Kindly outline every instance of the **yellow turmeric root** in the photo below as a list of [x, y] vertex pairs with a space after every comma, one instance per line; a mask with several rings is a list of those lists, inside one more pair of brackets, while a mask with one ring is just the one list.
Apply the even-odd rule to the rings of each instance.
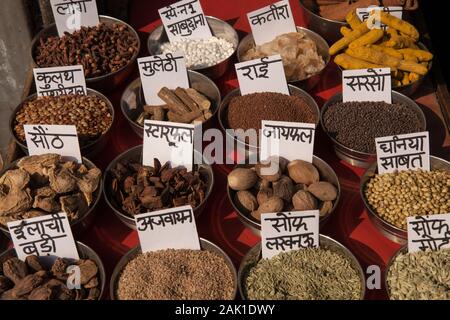
[[382, 23], [401, 32], [417, 41], [418, 40], [420, 35], [418, 31], [414, 26], [407, 22], [394, 16], [382, 11], [378, 11], [372, 10], [371, 15], [376, 15], [376, 19], [380, 21]]
[[354, 31], [361, 23], [362, 23], [358, 16], [356, 12], [356, 10], [353, 10], [349, 12], [348, 13], [346, 16], [346, 21]]
[[348, 70], [361, 69], [378, 68], [382, 68], [382, 66], [375, 64], [359, 59], [350, 56], [347, 54], [343, 53], [336, 56], [335, 55], [334, 61], [335, 63], [344, 69]]
[[399, 49], [398, 51], [405, 55], [405, 54], [410, 55], [415, 57], [421, 62], [427, 62], [432, 60], [433, 58], [433, 54], [429, 52], [424, 50], [420, 50], [408, 48], [404, 48], [406, 49]]
[[330, 55], [334, 55], [336, 54], [347, 47], [351, 42], [357, 39], [369, 31], [367, 27], [366, 23], [361, 23], [360, 25], [349, 34], [346, 36], [342, 38], [332, 45], [329, 50]]
[[345, 26], [342, 26], [340, 29], [340, 33], [344, 36], [345, 36], [349, 35], [352, 31], [353, 30]]
[[410, 74], [409, 72], [409, 78], [410, 82], [414, 82], [419, 80], [420, 79], [420, 75], [416, 74], [418, 73], [411, 72]]
[[400, 59], [403, 59], [403, 54], [400, 52], [392, 48], [388, 47], [384, 47], [380, 45], [371, 45], [370, 48], [372, 48], [375, 50], [380, 51], [387, 55]]
[[380, 40], [383, 36], [385, 32], [381, 29], [373, 29], [371, 30], [349, 44], [349, 48], [354, 48], [362, 46], [369, 45], [375, 43]]

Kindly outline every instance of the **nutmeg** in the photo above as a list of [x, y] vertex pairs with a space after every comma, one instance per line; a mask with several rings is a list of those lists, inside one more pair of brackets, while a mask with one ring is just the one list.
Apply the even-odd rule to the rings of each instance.
[[292, 197], [294, 193], [294, 186], [291, 179], [290, 178], [286, 176], [282, 176], [279, 180], [273, 183], [273, 195], [281, 198], [287, 201], [291, 201]]
[[289, 163], [287, 167], [290, 178], [297, 184], [302, 183], [308, 185], [319, 181], [320, 177], [319, 173], [316, 167], [312, 164], [308, 162], [301, 160], [294, 160]]
[[331, 201], [324, 201], [320, 206], [319, 212], [319, 216], [322, 217], [326, 215], [332, 211], [333, 206], [333, 202]]
[[332, 201], [336, 199], [337, 197], [337, 191], [336, 187], [332, 184], [328, 182], [324, 181], [319, 181], [321, 182], [316, 182], [310, 185], [309, 185], [307, 190], [311, 193], [317, 198], [322, 201]]
[[251, 216], [255, 219], [259, 221], [261, 221], [261, 213], [257, 210], [251, 212]]
[[265, 202], [259, 206], [258, 211], [260, 213], [268, 213], [279, 212], [283, 210], [284, 204], [283, 200], [280, 198], [274, 196], [270, 198]]
[[263, 188], [265, 189], [261, 189], [257, 194], [257, 201], [259, 205], [263, 204], [265, 202], [270, 198], [273, 196], [273, 190], [270, 188]]
[[279, 160], [278, 162], [275, 158], [271, 158], [273, 159], [263, 161], [255, 165], [255, 168], [257, 173], [259, 177], [266, 180], [270, 182], [274, 182], [276, 181], [281, 177], [282, 173], [280, 169]]
[[258, 203], [255, 196], [249, 191], [241, 190], [236, 193], [235, 198], [236, 204], [246, 210], [250, 212], [255, 211], [258, 207]]
[[292, 204], [293, 202], [294, 209], [301, 211], [308, 210], [314, 210], [318, 208], [318, 204], [317, 200], [310, 192], [302, 190], [301, 190], [294, 194], [294, 195], [292, 199]]
[[258, 177], [255, 171], [247, 168], [237, 168], [229, 173], [228, 178], [228, 186], [232, 189], [237, 191], [249, 189], [253, 187], [258, 179]]

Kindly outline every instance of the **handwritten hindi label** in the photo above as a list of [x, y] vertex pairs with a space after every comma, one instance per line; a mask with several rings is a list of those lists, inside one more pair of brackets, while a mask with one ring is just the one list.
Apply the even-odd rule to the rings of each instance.
[[267, 159], [271, 156], [279, 156], [291, 161], [298, 159], [312, 163], [313, 158], [313, 154], [315, 131], [315, 124], [307, 123], [284, 122], [278, 121], [271, 121], [263, 120], [262, 122], [260, 159]]
[[273, 56], [261, 58], [235, 64], [240, 90], [242, 95], [260, 92], [276, 92], [290, 95], [289, 90], [285, 75], [281, 57], [280, 55], [273, 55]]
[[61, 155], [66, 160], [82, 163], [82, 159], [79, 144], [76, 127], [75, 125], [38, 125], [24, 125], [25, 136], [29, 155], [38, 155], [50, 153], [55, 153]]
[[170, 89], [175, 89], [178, 87], [185, 88], [189, 88], [189, 81], [184, 58], [181, 53], [169, 53], [147, 57], [139, 58], [138, 61], [140, 76], [146, 104], [153, 105], [162, 105], [166, 103], [157, 96], [161, 88], [166, 87]]
[[378, 173], [380, 174], [412, 169], [413, 170], [422, 169], [428, 171], [430, 170], [430, 161], [429, 132], [418, 132], [420, 133], [415, 133], [392, 136], [375, 138], [378, 168]]
[[[366, 21], [368, 20], [370, 16], [370, 12], [374, 10], [387, 12], [388, 13], [400, 19], [402, 19], [403, 8], [399, 6], [380, 7], [378, 6], [371, 6], [367, 8], [358, 8], [357, 7], [356, 12], [361, 21]], [[385, 30], [388, 28], [386, 25], [380, 23], [378, 18], [377, 20], [379, 21], [374, 21], [374, 23], [370, 25], [374, 28], [378, 28], [379, 29], [381, 28]]]
[[283, 0], [254, 11], [247, 14], [247, 16], [252, 32], [254, 40], [256, 45], [261, 45], [271, 41], [280, 35], [292, 32], [297, 32], [290, 5], [288, 0]]
[[143, 165], [153, 165], [155, 157], [163, 164], [169, 160], [172, 166], [182, 166], [186, 167], [188, 171], [192, 170], [193, 161], [194, 139], [194, 129], [196, 125], [161, 121], [145, 120], [144, 125], [143, 159]]
[[37, 68], [33, 69], [36, 86], [37, 94], [39, 97], [46, 96], [55, 96], [73, 94], [87, 95], [86, 85], [83, 67], [82, 65], [77, 65], [75, 66], [54, 67], [44, 68]]
[[53, 260], [57, 257], [61, 257], [71, 259], [79, 259], [77, 250], [70, 226], [68, 218], [66, 213], [62, 212], [23, 220], [19, 220], [7, 223], [16, 252], [19, 259], [24, 260], [27, 256], [32, 255], [47, 257]]
[[147, 213], [136, 215], [135, 219], [142, 252], [147, 252], [168, 249], [185, 249], [200, 250], [200, 245], [192, 206], [184, 206]]
[[390, 104], [392, 101], [391, 95], [392, 91], [391, 86], [391, 77], [390, 68], [377, 68], [373, 69], [368, 69], [346, 70], [343, 71], [343, 102], [356, 101], [383, 101]]
[[172, 42], [183, 38], [204, 39], [208, 39], [212, 37], [211, 31], [205, 16], [199, 0], [183, 0], [166, 7], [159, 9], [158, 11], [170, 42]]
[[436, 215], [428, 215], [412, 217], [407, 217], [407, 226], [408, 250], [410, 253], [419, 251], [432, 250], [434, 251], [442, 249], [450, 249], [450, 214], [438, 214]]
[[81, 29], [82, 26], [91, 27], [97, 26], [99, 22], [96, 0], [50, 0], [51, 7], [56, 24], [59, 36], [62, 37], [65, 32], [73, 33], [75, 31]]
[[262, 254], [263, 258], [271, 258], [282, 252], [286, 252], [299, 249], [313, 247], [318, 247], [319, 243], [319, 210], [310, 210], [308, 211], [284, 212], [261, 214], [261, 220]]

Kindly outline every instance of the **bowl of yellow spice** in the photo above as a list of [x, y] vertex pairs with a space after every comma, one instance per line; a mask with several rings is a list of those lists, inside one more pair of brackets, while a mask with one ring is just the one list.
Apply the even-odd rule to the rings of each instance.
[[[382, 11], [372, 11], [368, 20], [363, 22], [358, 17], [355, 10], [347, 14], [346, 20], [349, 26], [341, 28], [342, 37], [330, 47], [329, 53], [334, 56], [334, 62], [343, 70], [378, 68], [390, 68], [392, 77], [392, 88], [408, 96], [414, 93], [420, 86], [424, 78], [429, 72], [432, 66], [433, 54], [419, 41], [420, 35], [418, 30], [408, 22]], [[386, 25], [386, 29], [374, 27], [377, 22]]]

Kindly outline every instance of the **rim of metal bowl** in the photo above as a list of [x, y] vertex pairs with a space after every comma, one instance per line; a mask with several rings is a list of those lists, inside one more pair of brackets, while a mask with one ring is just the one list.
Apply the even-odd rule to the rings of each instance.
[[[366, 170], [361, 178], [360, 183], [360, 195], [363, 201], [365, 207], [369, 215], [374, 218], [379, 222], [385, 227], [396, 230], [396, 232], [405, 234], [405, 240], [406, 236], [407, 230], [398, 227], [388, 222], [379, 216], [372, 207], [369, 203], [365, 194], [365, 189], [367, 184], [373, 176], [369, 172], [373, 171], [376, 172], [377, 162], [375, 161]], [[434, 156], [430, 155], [430, 159], [436, 159], [445, 163], [450, 166], [450, 162], [444, 159]]]
[[[122, 113], [128, 122], [135, 128], [143, 130], [145, 128], [136, 123], [136, 121], [130, 118], [125, 110], [127, 108], [127, 104], [125, 100], [124, 95], [130, 90], [129, 88], [137, 86], [139, 89], [139, 94], [142, 95], [142, 83], [140, 77], [132, 81], [127, 87], [124, 91], [122, 95], [120, 100], [121, 108]], [[210, 78], [199, 72], [192, 70], [188, 70], [188, 79], [191, 73], [201, 78], [207, 83], [213, 87], [218, 94], [219, 98], [216, 108], [210, 118], [202, 122], [202, 126], [203, 125], [210, 123], [214, 118], [218, 112], [222, 101], [222, 99], [220, 91], [216, 84]], [[140, 102], [139, 96], [136, 96], [137, 106]]]
[[[225, 111], [228, 107], [231, 100], [230, 96], [242, 96], [240, 92], [240, 88], [236, 88], [231, 91], [223, 98], [220, 106], [218, 112], [218, 118], [220, 127], [225, 134], [237, 141], [239, 143], [249, 148], [253, 148], [259, 151], [259, 145], [256, 146], [248, 144], [247, 142], [240, 140], [235, 136], [233, 136], [229, 133], [227, 129], [232, 129], [225, 126]], [[320, 110], [317, 103], [313, 97], [304, 90], [291, 84], [287, 84], [291, 95], [296, 95], [304, 99], [307, 104], [311, 109], [314, 114], [316, 115], [317, 119], [315, 123], [317, 129], [321, 118], [320, 114]], [[300, 94], [295, 94], [294, 92], [298, 92]]]
[[[109, 99], [104, 95], [98, 91], [93, 89], [87, 88], [87, 95], [91, 95], [99, 97], [102, 100], [106, 102], [108, 108], [111, 115], [111, 123], [107, 130], [94, 140], [90, 141], [84, 145], [80, 146], [81, 151], [83, 152], [94, 146], [98, 143], [109, 134], [112, 128], [115, 118], [115, 114], [114, 107]], [[10, 116], [9, 123], [9, 127], [10, 133], [16, 143], [24, 150], [28, 150], [27, 144], [19, 139], [14, 128], [15, 127], [16, 117], [17, 113], [21, 110], [25, 102], [37, 99], [37, 93], [33, 93], [26, 98], [18, 104]]]
[[391, 268], [393, 264], [399, 255], [408, 252], [408, 246], [406, 245], [404, 245], [398, 249], [391, 257], [388, 262], [385, 269], [384, 275], [384, 279], [386, 291], [387, 294], [389, 299], [391, 300], [391, 292], [390, 287], [388, 281], [388, 276]]
[[[261, 222], [259, 222], [250, 215], [245, 213], [241, 211], [236, 203], [234, 195], [235, 195], [237, 191], [231, 189], [227, 182], [227, 192], [228, 198], [234, 209], [238, 215], [238, 217], [244, 220], [248, 224], [259, 230], [261, 229]], [[333, 202], [333, 207], [331, 211], [322, 217], [319, 217], [319, 222], [322, 223], [326, 221], [332, 214], [336, 209], [339, 203], [341, 195], [341, 188], [338, 176], [333, 169], [329, 164], [319, 157], [313, 154], [313, 164], [315, 160], [323, 163], [336, 179], [337, 183], [336, 187], [338, 194], [336, 198]], [[238, 164], [234, 166], [233, 170], [237, 168], [249, 168], [255, 166], [250, 164]]]
[[[312, 35], [317, 38], [318, 41], [322, 42], [322, 46], [324, 46], [326, 52], [326, 56], [321, 56], [324, 61], [325, 65], [321, 70], [316, 73], [311, 75], [306, 78], [300, 80], [298, 79], [289, 80], [288, 83], [296, 83], [306, 81], [312, 77], [320, 75], [328, 66], [331, 60], [331, 56], [328, 52], [329, 48], [328, 44], [323, 37], [316, 32], [304, 27], [296, 26], [297, 32], [302, 31], [306, 34], [306, 36], [316, 44], [317, 48], [318, 44], [316, 40], [311, 38], [311, 34]], [[238, 62], [244, 62], [241, 58], [243, 42], [249, 38], [254, 36], [250, 31], [240, 42], [237, 49], [237, 58]]]
[[[215, 20], [225, 24], [229, 26], [232, 31], [233, 29], [234, 35], [234, 36], [237, 40], [237, 45], [232, 44], [234, 48], [233, 53], [232, 53], [226, 58], [220, 61], [214, 65], [210, 66], [203, 67], [189, 68], [189, 70], [198, 71], [200, 72], [209, 68], [216, 66], [230, 58], [236, 53], [239, 45], [239, 37], [235, 29], [227, 22], [216, 17], [206, 15], [205, 18], [206, 16], [207, 21], [210, 20]], [[160, 23], [151, 31], [147, 39], [147, 51], [148, 51], [150, 55], [153, 55], [149, 52], [151, 52], [150, 47], [151, 49], [150, 40], [151, 36], [157, 29], [162, 28], [163, 28], [163, 33], [165, 33], [165, 30], [162, 24]], [[213, 36], [215, 35], [212, 32]]]
[[[345, 246], [341, 243], [330, 237], [319, 233], [319, 248], [322, 241], [332, 245], [339, 250], [341, 254], [347, 259], [351, 261], [352, 265], [357, 273], [359, 277], [361, 286], [360, 299], [358, 300], [363, 300], [366, 294], [366, 290], [365, 275], [361, 265], [355, 255]], [[256, 255], [258, 255], [258, 261], [262, 259], [261, 252], [261, 242], [259, 242], [251, 248], [246, 254], [241, 261], [238, 271], [238, 286], [240, 295], [243, 300], [248, 300], [248, 299], [245, 293], [244, 284], [246, 274], [250, 260]]]
[[[327, 136], [331, 139], [333, 143], [339, 146], [352, 152], [361, 154], [361, 155], [369, 157], [372, 156], [372, 157], [376, 155], [375, 153], [368, 153], [356, 150], [344, 145], [335, 139], [330, 133], [327, 129], [324, 123], [324, 116], [326, 112], [332, 104], [331, 101], [336, 100], [342, 102], [342, 93], [337, 93], [325, 102], [320, 112], [320, 123], [323, 130]], [[426, 130], [427, 125], [425, 116], [423, 112], [416, 102], [407, 96], [403, 94], [396, 91], [392, 90], [392, 103], [395, 103], [395, 98], [399, 98], [406, 99], [409, 107], [414, 108], [420, 116], [422, 124], [424, 125], [424, 130]]]
[[[103, 195], [105, 200], [108, 205], [113, 211], [120, 219], [122, 221], [124, 220], [129, 222], [131, 224], [135, 224], [134, 218], [124, 212], [119, 208], [116, 207], [111, 200], [110, 201], [111, 196], [108, 191], [107, 181], [109, 181], [108, 176], [112, 169], [119, 161], [119, 159], [124, 159], [130, 154], [134, 152], [143, 148], [143, 145], [138, 145], [127, 150], [118, 155], [114, 160], [112, 160], [104, 172], [103, 179]], [[206, 169], [211, 175], [211, 180], [208, 186], [206, 194], [204, 199], [197, 207], [193, 208], [194, 211], [198, 208], [202, 207], [207, 201], [209, 197], [212, 192], [214, 185], [214, 173], [212, 167], [207, 163], [206, 159], [202, 156], [203, 163], [199, 165]], [[194, 150], [194, 158], [196, 154], [198, 157], [200, 154], [198, 151]], [[142, 150], [140, 153], [142, 154]]]
[[303, 9], [318, 18], [321, 19], [326, 20], [324, 21], [340, 24], [343, 26], [347, 25], [347, 23], [345, 22], [340, 21], [336, 20], [332, 20], [332, 19], [325, 18], [315, 13], [311, 10], [303, 3], [305, 1], [303, 0], [299, 0], [299, 3], [302, 8]]
[[[100, 23], [109, 22], [120, 24], [126, 26], [137, 40], [137, 50], [130, 59], [124, 66], [117, 70], [113, 72], [103, 75], [94, 77], [90, 77], [86, 78], [87, 83], [92, 82], [96, 82], [113, 76], [119, 73], [128, 67], [135, 62], [140, 52], [141, 44], [139, 36], [135, 29], [133, 28], [127, 23], [119, 19], [110, 16], [104, 15], [99, 15], [99, 19]], [[40, 40], [43, 34], [47, 33], [51, 28], [56, 28], [56, 24], [52, 23], [40, 31], [33, 39], [31, 43], [31, 55], [32, 61], [34, 65], [40, 67], [36, 62], [35, 55], [35, 51], [36, 47]], [[58, 36], [57, 31], [55, 36]]]
[[[121, 257], [119, 261], [115, 266], [110, 279], [109, 289], [110, 291], [110, 300], [118, 300], [116, 296], [116, 292], [117, 284], [123, 269], [130, 261], [138, 255], [142, 253], [140, 245], [138, 245], [128, 251]], [[200, 244], [201, 250], [209, 250], [202, 247], [205, 245], [213, 248], [212, 252], [216, 253], [224, 259], [226, 264], [229, 268], [233, 278], [234, 286], [234, 292], [233, 296], [235, 300], [238, 293], [238, 289], [239, 281], [237, 272], [231, 259], [227, 253], [220, 247], [214, 243], [206, 239], [199, 237]]]
[[[103, 192], [102, 187], [103, 189], [103, 176], [101, 176], [97, 189], [94, 193], [96, 195], [95, 199], [83, 216], [75, 220], [70, 222], [71, 229], [73, 230], [76, 226], [82, 222], [87, 219], [87, 217], [91, 215], [97, 206], [99, 202]], [[21, 158], [13, 162], [5, 168], [0, 172], [0, 177], [4, 175], [8, 171], [15, 168], [19, 160], [23, 159]], [[82, 156], [82, 163], [86, 165], [88, 169], [93, 168], [98, 168], [93, 162], [86, 158]], [[9, 229], [4, 227], [3, 225], [0, 225], [0, 230], [4, 233], [9, 236], [10, 234]]]

